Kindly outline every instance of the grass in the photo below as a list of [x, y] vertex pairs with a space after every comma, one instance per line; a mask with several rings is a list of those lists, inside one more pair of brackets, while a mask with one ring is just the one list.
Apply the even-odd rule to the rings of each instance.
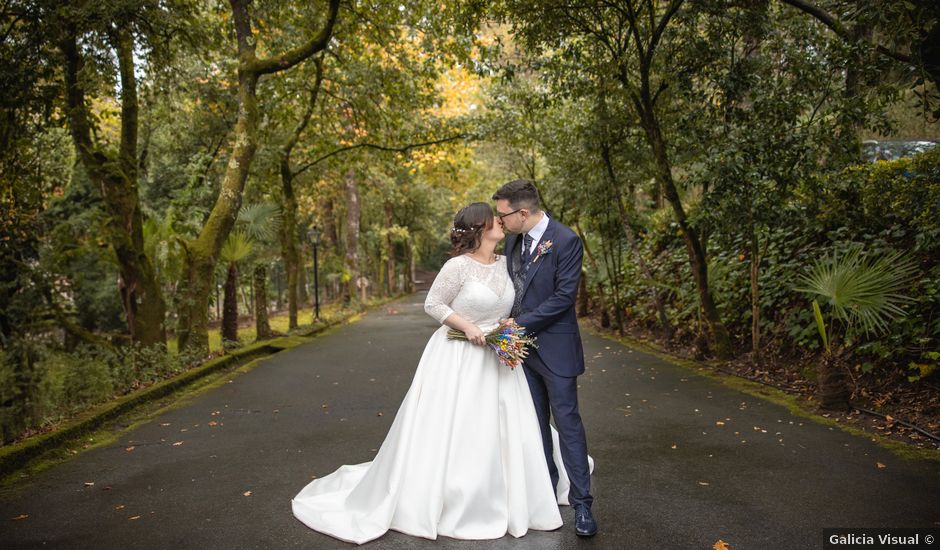
[[[260, 350], [289, 348], [309, 342], [314, 324], [300, 324], [296, 331], [288, 331], [288, 313], [273, 315], [269, 320], [273, 331], [288, 335], [254, 343], [255, 333], [254, 326], [240, 330], [240, 340], [244, 346], [195, 367], [194, 371], [211, 367], [211, 363], [229, 360], [235, 354], [249, 359], [235, 368], [225, 367], [205, 375], [191, 372], [180, 374], [191, 379], [187, 381], [168, 379], [106, 403], [99, 403], [90, 410], [48, 432], [3, 447], [0, 453], [4, 458], [33, 446], [37, 451], [34, 458], [27, 458], [25, 463], [0, 473], [0, 487], [6, 487], [59, 463], [85, 450], [112, 444], [125, 434], [162, 413], [183, 406], [194, 397], [231, 380], [234, 375], [250, 371], [273, 352], [263, 350], [265, 357], [254, 357]], [[316, 336], [331, 333], [335, 328], [325, 326], [334, 321], [348, 323], [358, 321], [363, 310], [344, 309], [334, 303], [321, 308], [321, 322]], [[134, 401], [133, 406], [116, 416], [108, 413], [108, 408], [115, 406], [115, 401]], [[173, 384], [172, 392], [153, 398], [143, 395], [164, 384]], [[216, 342], [213, 351], [221, 351], [219, 330], [210, 332], [210, 342]], [[397, 298], [373, 298], [366, 303], [367, 308], [382, 304]], [[312, 307], [298, 311], [298, 320], [312, 320]], [[71, 427], [80, 433], [79, 437], [68, 436], [56, 437]], [[168, 345], [175, 354], [177, 341], [171, 340]], [[81, 428], [85, 423], [94, 424], [95, 428]], [[107, 419], [97, 423], [94, 418]]]
[[[288, 328], [289, 322], [289, 315], [287, 311], [283, 311], [268, 317], [271, 330], [276, 333], [287, 334], [291, 332]], [[344, 311], [339, 303], [332, 303], [320, 307], [320, 319], [324, 322], [328, 322], [343, 316]], [[307, 331], [313, 327], [313, 307], [298, 309], [298, 326], [297, 331], [302, 332]], [[238, 333], [240, 345], [246, 345], [255, 341], [257, 332], [253, 320], [250, 325], [239, 327]], [[221, 329], [217, 327], [208, 331], [210, 353], [222, 352]], [[167, 339], [167, 347], [170, 352], [178, 353], [178, 343], [176, 337]], [[370, 301], [370, 305], [374, 302]]]

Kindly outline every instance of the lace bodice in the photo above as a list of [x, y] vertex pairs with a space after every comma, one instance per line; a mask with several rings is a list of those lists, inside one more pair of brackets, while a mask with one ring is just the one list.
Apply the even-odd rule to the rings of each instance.
[[479, 326], [496, 324], [499, 319], [507, 317], [512, 307], [515, 291], [507, 270], [505, 256], [497, 256], [497, 260], [491, 264], [483, 264], [466, 255], [461, 255], [450, 259], [442, 267], [430, 289], [424, 305], [425, 311], [439, 322], [443, 322], [451, 313], [455, 313]]

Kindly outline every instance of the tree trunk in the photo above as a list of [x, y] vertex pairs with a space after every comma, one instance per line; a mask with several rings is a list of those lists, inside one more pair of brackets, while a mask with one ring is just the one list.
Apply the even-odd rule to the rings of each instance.
[[354, 170], [348, 170], [344, 178], [346, 195], [347, 210], [346, 223], [346, 241], [345, 264], [346, 273], [349, 278], [345, 287], [344, 297], [344, 303], [348, 304], [357, 297], [357, 282], [360, 276], [358, 252], [361, 208], [360, 210], [358, 182]]
[[[610, 323], [609, 313], [607, 307], [607, 301], [605, 297], [603, 285], [599, 280], [596, 285], [597, 290], [598, 306], [601, 312], [601, 326], [609, 329]], [[584, 251], [590, 265], [590, 271], [594, 273], [600, 273], [598, 262], [591, 249], [580, 226], [576, 223], [575, 227], [583, 245]], [[584, 277], [586, 273], [581, 276]]]
[[282, 223], [280, 229], [281, 254], [287, 275], [287, 289], [289, 316], [289, 330], [298, 327], [298, 271], [301, 267], [297, 239], [297, 225], [296, 221], [297, 203], [293, 190], [292, 179], [289, 166], [286, 160], [282, 160], [281, 168], [282, 194]]
[[[621, 224], [630, 247], [641, 271], [648, 280], [655, 281], [655, 277], [645, 260], [640, 250], [639, 245], [629, 221], [629, 216], [622, 197], [619, 184], [613, 165], [608, 137], [605, 130], [601, 145], [602, 159], [605, 163], [608, 185], [616, 202], [621, 219]], [[661, 292], [658, 288], [654, 288], [653, 299], [666, 340], [671, 340], [673, 336], [673, 328], [667, 314]], [[600, 103], [602, 123], [606, 123], [607, 113], [606, 99], [602, 97]]]
[[[298, 264], [297, 275], [298, 303], [303, 304], [312, 303], [312, 299], [307, 289], [308, 287], [308, 272], [305, 265], [306, 256], [305, 256], [306, 248], [298, 248]], [[313, 265], [311, 251], [311, 270]]]
[[821, 408], [828, 410], [845, 411], [849, 410], [850, 404], [849, 400], [851, 392], [848, 386], [848, 378], [840, 358], [835, 354], [826, 352], [822, 357], [817, 369], [818, 381], [818, 396]]
[[385, 291], [386, 296], [392, 295], [396, 292], [395, 283], [396, 262], [395, 261], [395, 249], [391, 232], [393, 217], [393, 205], [388, 201], [385, 205], [385, 225], [386, 231], [385, 246], [386, 256], [385, 276], [386, 280]]
[[649, 68], [641, 68], [641, 88], [639, 97], [634, 96], [633, 100], [652, 151], [655, 163], [656, 175], [666, 199], [671, 205], [685, 242], [692, 272], [698, 291], [701, 310], [711, 333], [715, 350], [719, 358], [728, 359], [734, 356], [730, 336], [722, 322], [708, 285], [706, 257], [696, 231], [689, 223], [672, 176], [671, 167], [667, 148], [655, 110], [649, 87]]
[[294, 173], [291, 168], [290, 159], [293, 150], [310, 121], [317, 99], [323, 76], [322, 63], [322, 55], [315, 59], [316, 79], [309, 100], [300, 121], [288, 140], [281, 149], [280, 160], [280, 170], [282, 186], [282, 222], [280, 235], [282, 255], [287, 272], [287, 288], [289, 308], [289, 330], [298, 327], [298, 272], [300, 265], [297, 238], [297, 202], [293, 187]]
[[270, 338], [272, 334], [268, 318], [267, 307], [267, 270], [264, 264], [259, 263], [255, 266], [254, 271], [253, 283], [254, 291], [254, 304], [256, 327], [256, 340], [261, 340]]
[[256, 55], [256, 37], [252, 30], [247, 0], [230, 0], [238, 50], [238, 115], [233, 133], [232, 151], [216, 202], [199, 236], [187, 245], [191, 261], [188, 275], [190, 296], [187, 302], [189, 306], [186, 347], [208, 351], [207, 314], [207, 278], [199, 278], [206, 272], [211, 273], [223, 244], [234, 225], [242, 200], [242, 193], [257, 146], [258, 106], [256, 94], [258, 80], [263, 75], [286, 70], [326, 47], [338, 12], [339, 0], [331, 0], [326, 24], [319, 34], [299, 47], [269, 58], [259, 59]]
[[120, 274], [119, 289], [131, 340], [144, 346], [165, 345], [165, 304], [156, 272], [144, 249], [143, 222], [137, 186], [138, 169], [137, 148], [139, 122], [137, 88], [133, 57], [134, 41], [128, 29], [116, 30], [113, 40], [117, 54], [121, 83], [121, 135], [117, 160], [92, 143], [92, 124], [85, 98], [85, 92], [80, 79], [85, 64], [77, 43], [76, 30], [72, 28], [60, 46], [65, 58], [67, 113], [71, 136], [79, 158], [89, 177], [100, 189], [107, 216], [105, 232], [117, 259]]
[[751, 244], [750, 280], [752, 321], [751, 325], [752, 347], [752, 362], [756, 364], [760, 363], [760, 325], [759, 278], [759, 273], [762, 257], [759, 247], [756, 231], [752, 227]]
[[234, 262], [229, 265], [227, 272], [227, 276], [224, 291], [223, 316], [221, 324], [221, 337], [224, 348], [230, 343], [237, 343], [238, 339], [238, 299], [237, 295], [238, 287], [238, 270], [237, 266]]
[[578, 302], [577, 315], [580, 317], [587, 317], [589, 313], [589, 297], [587, 281], [587, 272], [582, 271], [577, 298]]
[[337, 257], [343, 255], [338, 228], [339, 224], [335, 214], [335, 204], [333, 198], [328, 198], [322, 202], [323, 210], [323, 246], [324, 250], [331, 249]]

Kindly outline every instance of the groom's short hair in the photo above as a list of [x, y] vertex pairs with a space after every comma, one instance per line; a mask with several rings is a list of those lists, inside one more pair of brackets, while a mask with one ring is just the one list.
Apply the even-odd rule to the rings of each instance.
[[531, 212], [539, 212], [541, 209], [541, 205], [538, 191], [533, 182], [528, 180], [517, 180], [506, 183], [496, 191], [492, 197], [493, 201], [500, 200], [507, 200], [513, 208], [525, 208]]

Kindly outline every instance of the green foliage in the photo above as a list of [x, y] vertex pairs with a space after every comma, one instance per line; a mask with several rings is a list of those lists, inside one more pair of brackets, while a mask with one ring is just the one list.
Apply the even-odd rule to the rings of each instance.
[[220, 258], [229, 263], [236, 263], [241, 261], [248, 257], [252, 252], [254, 248], [254, 243], [246, 234], [239, 231], [234, 231], [229, 234], [220, 252]]
[[[796, 290], [824, 299], [836, 318], [844, 322], [848, 331], [858, 327], [867, 335], [884, 333], [889, 323], [905, 315], [902, 305], [913, 301], [906, 292], [917, 274], [917, 267], [909, 258], [898, 252], [873, 256], [864, 254], [862, 245], [854, 244], [841, 251], [834, 251], [817, 260], [808, 273], [801, 277], [802, 287]], [[817, 303], [813, 310], [820, 309]]]

